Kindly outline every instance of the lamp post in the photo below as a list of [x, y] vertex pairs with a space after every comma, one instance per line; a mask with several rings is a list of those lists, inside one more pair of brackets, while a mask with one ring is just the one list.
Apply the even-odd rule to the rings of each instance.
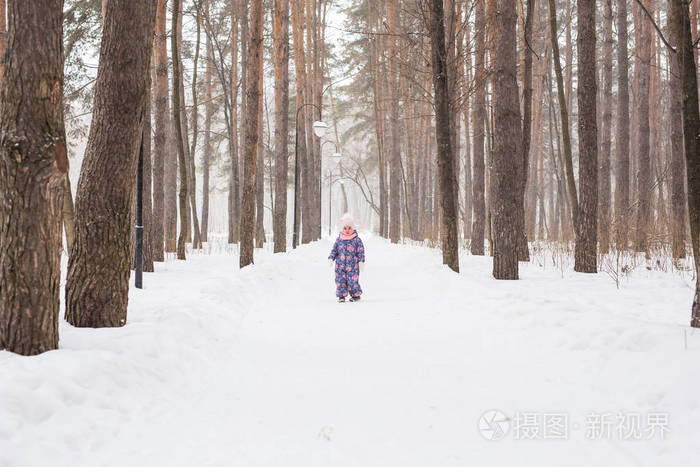
[[325, 123], [320, 120], [321, 114], [321, 109], [316, 104], [310, 103], [305, 103], [297, 108], [295, 119], [295, 171], [294, 194], [294, 212], [293, 239], [292, 246], [294, 250], [297, 245], [298, 216], [297, 211], [298, 185], [299, 176], [298, 153], [298, 117], [300, 110], [306, 106], [314, 106], [319, 112], [319, 121], [313, 122], [313, 130], [315, 135], [320, 138], [324, 135], [326, 130], [328, 127]]

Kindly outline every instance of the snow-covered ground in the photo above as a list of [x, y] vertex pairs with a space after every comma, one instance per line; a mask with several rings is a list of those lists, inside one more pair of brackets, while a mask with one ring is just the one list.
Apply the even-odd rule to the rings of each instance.
[[492, 466], [696, 466], [700, 431], [700, 334], [687, 327], [692, 293], [689, 280], [677, 274], [639, 268], [617, 288], [608, 274], [586, 275], [523, 263], [520, 281], [504, 282], [491, 279], [491, 258], [462, 255], [460, 275], [441, 265], [440, 251], [419, 246], [395, 245], [364, 234], [368, 264], [360, 280], [365, 292], [360, 303], [335, 303], [332, 272], [325, 261], [331, 246], [328, 239], [279, 255], [256, 249], [256, 264], [239, 271], [237, 256], [220, 245], [206, 254], [192, 253], [186, 263], [171, 259], [145, 276], [145, 290], [131, 289], [128, 324], [120, 329], [76, 329], [60, 321], [60, 350], [29, 358], [0, 351], [0, 466], [123, 466], [406, 467], [487, 465]]

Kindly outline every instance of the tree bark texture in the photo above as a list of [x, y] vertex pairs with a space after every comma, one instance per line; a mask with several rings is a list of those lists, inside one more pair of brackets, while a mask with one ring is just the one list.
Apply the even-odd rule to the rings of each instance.
[[618, 91], [616, 125], [616, 146], [615, 193], [614, 197], [615, 211], [615, 240], [617, 251], [626, 249], [628, 240], [630, 195], [629, 191], [630, 181], [630, 165], [629, 156], [630, 147], [629, 83], [628, 73], [629, 65], [628, 50], [627, 43], [628, 39], [627, 18], [627, 0], [617, 0], [617, 22], [618, 44], [617, 51]]
[[[672, 242], [672, 252], [673, 258], [685, 258], [685, 248], [687, 224], [686, 219], [686, 209], [687, 199], [685, 189], [685, 162], [683, 144], [682, 94], [681, 75], [682, 71], [680, 53], [670, 53], [671, 65], [670, 82], [671, 106], [670, 111], [671, 125], [671, 174], [672, 178], [671, 189], [671, 198], [672, 220], [671, 224]], [[671, 33], [670, 38], [674, 47], [678, 47], [677, 36]]]
[[64, 187], [68, 167], [63, 109], [63, 85], [62, 0], [39, 0], [31, 2], [11, 1], [9, 5], [9, 47], [2, 56], [6, 67], [0, 82], [0, 348], [23, 355], [34, 355], [58, 348], [58, 328], [63, 201]]
[[156, 77], [154, 89], [155, 99], [155, 122], [153, 171], [153, 220], [152, 237], [153, 255], [155, 261], [164, 261], [165, 196], [164, 179], [166, 163], [170, 164], [168, 138], [168, 133], [170, 125], [169, 119], [168, 90], [168, 64], [166, 38], [166, 26], [167, 0], [157, 0], [157, 5], [154, 47], [154, 64]]
[[578, 272], [597, 273], [597, 219], [598, 195], [597, 116], [596, 51], [595, 2], [591, 0], [578, 0], [578, 23], [577, 52], [578, 58], [578, 124], [579, 146], [579, 175], [580, 199], [578, 221], [575, 225], [576, 231], [575, 262], [574, 270]]
[[490, 202], [493, 219], [493, 274], [496, 279], [518, 279], [518, 238], [519, 232], [516, 218], [520, 197], [517, 189], [513, 190], [513, 185], [518, 182], [522, 168], [522, 134], [519, 97], [517, 81], [516, 22], [516, 4], [508, 0], [495, 0], [489, 3], [489, 24], [492, 48], [493, 88], [493, 164], [491, 171], [491, 192]]
[[274, 147], [275, 153], [275, 201], [273, 217], [273, 240], [275, 253], [286, 251], [287, 195], [288, 173], [288, 131], [289, 109], [289, 0], [274, 0], [273, 15], [273, 29], [275, 84], [275, 131], [274, 135], [275, 141]]
[[[637, 127], [638, 149], [637, 154], [638, 158], [637, 191], [638, 197], [635, 248], [637, 252], [644, 252], [648, 250], [648, 244], [647, 237], [649, 233], [651, 214], [651, 196], [652, 192], [649, 115], [650, 81], [651, 53], [651, 30], [652, 26], [648, 18], [643, 17], [640, 23], [641, 28], [640, 41], [636, 48], [635, 75], [637, 75], [638, 85], [636, 97], [638, 123]], [[643, 1], [649, 13], [653, 12], [651, 1], [647, 0]]]
[[130, 254], [131, 198], [135, 181], [136, 166], [146, 105], [149, 65], [153, 42], [156, 7], [156, 0], [124, 0], [107, 2], [107, 7], [94, 100], [92, 121], [76, 197], [76, 239], [69, 259], [66, 286], [66, 318], [72, 325], [80, 327], [117, 327], [126, 324], [129, 280], [131, 260]]
[[[214, 111], [214, 107], [212, 103], [212, 69], [214, 66], [212, 44], [210, 34], [206, 34], [206, 41], [205, 96], [204, 145], [202, 167], [203, 172], [202, 187], [201, 242], [208, 242], [210, 176], [211, 160], [212, 156], [211, 133], [212, 119]], [[206, 18], [209, 17], [210, 2], [207, 0], [205, 5], [206, 11]], [[232, 44], [237, 44], [233, 41]]]
[[[524, 57], [523, 84], [523, 115], [522, 138], [522, 168], [519, 172], [519, 177], [518, 181], [519, 191], [517, 218], [519, 232], [518, 237], [518, 260], [523, 261], [529, 261], [529, 250], [525, 227], [525, 194], [528, 181], [528, 173], [530, 169], [530, 151], [532, 108], [532, 54], [530, 49], [532, 42], [532, 33], [533, 11], [536, 6], [536, 0], [528, 0], [525, 18], [523, 53]], [[531, 183], [535, 182], [534, 178]]]
[[180, 25], [179, 19], [182, 6], [182, 0], [174, 0], [171, 31], [171, 48], [173, 68], [173, 91], [172, 95], [173, 123], [175, 130], [175, 141], [177, 150], [180, 181], [179, 194], [180, 231], [177, 242], [177, 259], [186, 260], [186, 241], [190, 227], [187, 215], [188, 181], [187, 161], [183, 131], [181, 94], [182, 78], [179, 47], [178, 32]]
[[[676, 51], [679, 55], [681, 74], [682, 96], [683, 107], [682, 111], [684, 148], [686, 158], [688, 193], [688, 207], [690, 223], [692, 244], [696, 271], [700, 270], [700, 117], [698, 95], [696, 67], [693, 51], [694, 47], [693, 40], [690, 30], [690, 23], [688, 5], [682, 0], [670, 0], [671, 7], [669, 23], [675, 37]], [[696, 272], [696, 288], [691, 311], [691, 327], [700, 328], [700, 278]]]
[[603, 0], [604, 6], [604, 32], [603, 55], [603, 98], [601, 102], [603, 106], [602, 127], [602, 142], [601, 146], [599, 179], [600, 183], [598, 222], [600, 247], [600, 252], [604, 254], [609, 251], [610, 237], [611, 171], [612, 110], [613, 106], [612, 84], [613, 76], [612, 72], [613, 36], [613, 21], [612, 0]]
[[258, 116], [259, 94], [263, 90], [259, 89], [262, 68], [262, 43], [263, 39], [262, 16], [262, 1], [256, 1], [251, 3], [250, 22], [250, 33], [248, 53], [249, 62], [248, 67], [248, 86], [246, 98], [247, 104], [246, 126], [247, 126], [244, 157], [244, 169], [242, 206], [240, 224], [240, 264], [241, 268], [253, 263], [255, 219], [256, 187], [256, 165], [258, 130]]
[[[389, 163], [390, 170], [389, 211], [389, 236], [392, 243], [397, 243], [401, 237], [401, 218], [400, 214], [401, 186], [400, 145], [399, 96], [399, 56], [397, 36], [400, 32], [400, 28], [398, 8], [398, 0], [386, 0], [387, 20], [390, 36], [388, 36], [388, 56], [389, 68], [387, 77], [389, 88], [389, 107], [390, 154]], [[434, 4], [432, 14], [436, 14]], [[444, 16], [442, 22], [444, 31]]]
[[484, 255], [484, 235], [486, 215], [485, 198], [485, 174], [484, 131], [485, 109], [485, 94], [486, 78], [484, 61], [486, 24], [484, 1], [476, 1], [475, 8], [475, 72], [474, 78], [475, 88], [473, 103], [473, 180], [473, 194], [474, 216], [472, 230], [471, 253], [475, 255]]
[[441, 229], [441, 246], [443, 254], [443, 262], [455, 272], [459, 272], [458, 239], [458, 221], [457, 204], [454, 197], [456, 181], [454, 166], [454, 156], [451, 144], [450, 123], [450, 113], [447, 52], [445, 48], [445, 21], [443, 7], [443, 0], [433, 0], [431, 4], [430, 19], [430, 36], [436, 123], [437, 160], [439, 175], [440, 204], [442, 224]]

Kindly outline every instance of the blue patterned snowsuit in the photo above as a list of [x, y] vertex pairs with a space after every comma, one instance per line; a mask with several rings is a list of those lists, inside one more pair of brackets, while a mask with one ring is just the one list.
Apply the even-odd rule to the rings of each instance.
[[351, 296], [358, 296], [362, 294], [362, 290], [359, 284], [359, 262], [365, 262], [365, 257], [364, 246], [356, 231], [354, 231], [355, 237], [350, 240], [342, 240], [339, 235], [328, 258], [335, 261], [335, 273], [336, 297], [346, 297], [349, 291]]

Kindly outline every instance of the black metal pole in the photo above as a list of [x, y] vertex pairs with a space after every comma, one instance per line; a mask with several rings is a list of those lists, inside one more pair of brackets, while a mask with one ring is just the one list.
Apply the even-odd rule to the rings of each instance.
[[[319, 147], [319, 170], [318, 174], [319, 178], [319, 186], [318, 190], [319, 208], [318, 212], [319, 214], [318, 235], [319, 241], [322, 237], [322, 176], [322, 155], [321, 144]], [[319, 113], [319, 121], [322, 121], [322, 113], [321, 108], [314, 106], [318, 109]]]
[[139, 150], [137, 174], [137, 198], [135, 235], [136, 239], [135, 252], [135, 287], [141, 289], [143, 288], [142, 278], [143, 274], [143, 137], [143, 131]]

